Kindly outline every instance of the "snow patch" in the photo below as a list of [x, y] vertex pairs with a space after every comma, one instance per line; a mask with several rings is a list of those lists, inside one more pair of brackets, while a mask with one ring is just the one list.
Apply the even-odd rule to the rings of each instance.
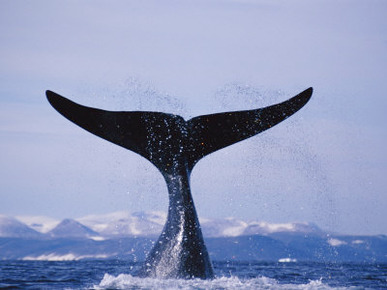
[[338, 239], [332, 238], [327, 241], [329, 245], [330, 245], [334, 247], [338, 246], [345, 245], [348, 243], [346, 242]]
[[88, 238], [95, 241], [102, 241], [107, 240], [103, 237], [101, 236], [92, 236]]
[[258, 222], [254, 221], [254, 222], [249, 223], [249, 232], [253, 230], [254, 229], [259, 233], [264, 233], [269, 234], [267, 233], [284, 232], [292, 232], [296, 231], [296, 224], [294, 223], [278, 223]]
[[351, 244], [363, 244], [366, 242], [362, 240], [355, 240], [351, 242], [353, 243]]

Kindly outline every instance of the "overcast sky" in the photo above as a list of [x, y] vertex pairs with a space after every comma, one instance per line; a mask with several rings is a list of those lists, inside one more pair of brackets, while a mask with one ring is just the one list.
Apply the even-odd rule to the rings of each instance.
[[45, 90], [50, 89], [81, 104], [112, 110], [155, 110], [178, 114], [187, 119], [198, 115], [224, 111], [258, 108], [282, 101], [311, 86], [315, 89], [312, 99], [301, 111], [277, 126], [259, 135], [210, 155], [199, 162], [193, 171], [191, 185], [199, 217], [227, 217], [274, 222], [308, 221], [334, 232], [356, 234], [387, 234], [387, 168], [386, 145], [387, 5], [387, 1], [307, 1], [208, 0], [204, 1], [26, 1], [2, 0], [0, 7], [0, 213], [8, 215], [45, 215], [57, 218], [75, 218], [90, 214], [107, 213], [115, 211], [167, 211], [167, 190], [161, 175], [151, 163], [135, 154], [94, 136], [71, 123], [51, 108], [45, 97]]

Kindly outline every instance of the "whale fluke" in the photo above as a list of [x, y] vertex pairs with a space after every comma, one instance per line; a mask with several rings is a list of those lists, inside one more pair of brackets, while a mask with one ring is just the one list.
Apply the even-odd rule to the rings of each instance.
[[313, 89], [309, 88], [296, 96], [284, 102], [263, 108], [253, 110], [237, 111], [198, 116], [186, 121], [181, 117], [176, 115], [157, 112], [139, 111], [107, 111], [83, 106], [69, 100], [51, 91], [46, 92], [48, 100], [54, 108], [66, 118], [88, 131], [100, 137], [139, 154], [149, 160], [163, 173], [168, 171], [168, 167], [172, 166], [176, 157], [183, 152], [190, 171], [201, 158], [215, 151], [253, 136], [272, 127], [292, 115], [306, 104], [312, 95]]
[[191, 194], [189, 180], [192, 169], [201, 158], [213, 152], [253, 136], [276, 125], [302, 108], [310, 99], [313, 89], [309, 88], [287, 101], [260, 109], [228, 112], [199, 116], [186, 121], [181, 117], [176, 115], [158, 112], [138, 111], [127, 112], [123, 111], [109, 111], [83, 106], [69, 100], [51, 91], [46, 91], [47, 98], [53, 107], [66, 118], [88, 131], [104, 139], [135, 152], [144, 157], [154, 164], [163, 175], [168, 187], [169, 197], [168, 219], [162, 233], [138, 273], [140, 276], [164, 278], [212, 278], [214, 274], [208, 252], [205, 245]]
[[263, 108], [251, 110], [228, 112], [199, 116], [188, 121], [188, 127], [191, 134], [190, 137], [194, 150], [194, 158], [192, 158], [192, 166], [203, 157], [215, 151], [240, 141], [244, 140], [270, 128], [284, 120], [295, 113], [305, 105], [311, 97], [313, 90], [311, 87], [285, 102]]

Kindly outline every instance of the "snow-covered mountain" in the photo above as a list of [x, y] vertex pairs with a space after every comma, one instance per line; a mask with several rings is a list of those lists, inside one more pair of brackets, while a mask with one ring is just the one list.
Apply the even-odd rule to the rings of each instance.
[[[156, 236], [160, 234], [165, 223], [167, 215], [161, 212], [136, 212], [131, 214], [127, 212], [117, 212], [104, 215], [90, 215], [76, 220], [104, 236]], [[244, 235], [251, 235], [258, 234], [262, 235], [283, 232], [289, 232], [316, 233], [321, 231], [316, 225], [307, 223], [283, 223], [279, 224], [273, 223], [253, 221], [248, 222], [234, 218], [212, 219], [204, 218], [200, 220], [203, 233], [205, 237], [232, 237]]]
[[291, 223], [273, 223], [254, 221], [250, 221], [248, 222], [241, 220], [233, 218], [226, 218], [224, 219], [201, 219], [201, 224], [204, 236], [209, 237], [233, 237], [245, 235], [264, 235], [276, 233], [289, 232], [312, 233], [320, 233], [322, 232], [316, 225], [309, 223], [304, 222], [304, 223], [295, 222]]
[[255, 221], [248, 223], [248, 226], [244, 230], [243, 235], [256, 235], [254, 234], [264, 235], [276, 233], [288, 232], [309, 233], [322, 233], [322, 230], [316, 225], [312, 223], [303, 222], [283, 223], [276, 223], [260, 222]]
[[46, 233], [48, 232], [57, 226], [60, 222], [60, 220], [45, 216], [15, 216], [16, 219], [21, 222], [25, 224], [36, 231], [40, 232], [41, 233]]
[[[16, 216], [17, 220], [13, 219], [14, 224], [20, 227], [24, 224], [25, 228], [44, 233], [46, 237], [103, 237], [107, 238], [120, 237], [153, 237], [157, 236], [161, 233], [167, 217], [166, 213], [160, 212], [139, 212], [131, 213], [123, 211], [106, 214], [96, 215], [90, 215], [72, 220], [67, 219], [60, 222], [52, 218], [39, 216]], [[291, 232], [308, 233], [323, 233], [316, 225], [309, 223], [271, 223], [259, 221], [246, 221], [234, 218], [220, 218], [216, 219], [202, 218], [200, 221], [204, 237], [234, 237], [248, 235], [266, 235], [276, 233], [287, 233]], [[4, 227], [7, 223], [0, 220], [0, 226]], [[2, 236], [6, 236], [5, 230]], [[11, 224], [8, 222], [8, 229]]]
[[61, 222], [53, 229], [47, 233], [50, 237], [59, 238], [57, 237], [61, 237], [86, 238], [90, 238], [94, 239], [99, 237], [100, 235], [96, 232], [91, 229], [72, 219], [66, 219]]
[[114, 236], [155, 236], [160, 234], [166, 220], [166, 214], [159, 212], [146, 212], [148, 213], [140, 212], [136, 213], [120, 212], [109, 213], [111, 214], [99, 215], [91, 215], [76, 219], [77, 221], [97, 232], [103, 236], [109, 237]]
[[[19, 217], [15, 218], [0, 215], [0, 259], [49, 260], [108, 259], [123, 258], [135, 261], [144, 260], [157, 237], [161, 232], [166, 219], [166, 214], [158, 212], [142, 212], [136, 213], [117, 212], [103, 215], [91, 215], [74, 220], [66, 219], [61, 222], [45, 217]], [[257, 221], [245, 221], [234, 218], [200, 220], [211, 259], [222, 261], [238, 260], [245, 261], [249, 260], [304, 261], [349, 261], [364, 262], [387, 261], [387, 236], [348, 236], [328, 234], [320, 230], [316, 225], [308, 223], [272, 223]], [[29, 226], [20, 221], [27, 221]], [[40, 229], [40, 233], [32, 228]]]
[[27, 238], [37, 238], [41, 236], [41, 234], [28, 226], [12, 217], [9, 217], [4, 215], [0, 215], [0, 237]]

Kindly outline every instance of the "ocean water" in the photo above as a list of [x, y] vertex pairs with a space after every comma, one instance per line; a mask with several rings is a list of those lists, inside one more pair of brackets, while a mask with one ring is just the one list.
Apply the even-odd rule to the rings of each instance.
[[376, 289], [387, 288], [387, 264], [322, 263], [315, 263], [289, 262], [285, 263], [269, 262], [213, 262], [217, 278], [210, 280], [177, 280], [171, 279], [167, 280], [136, 278], [133, 274], [139, 266], [139, 263], [116, 260], [93, 260], [83, 261], [0, 261], [0, 289]]

